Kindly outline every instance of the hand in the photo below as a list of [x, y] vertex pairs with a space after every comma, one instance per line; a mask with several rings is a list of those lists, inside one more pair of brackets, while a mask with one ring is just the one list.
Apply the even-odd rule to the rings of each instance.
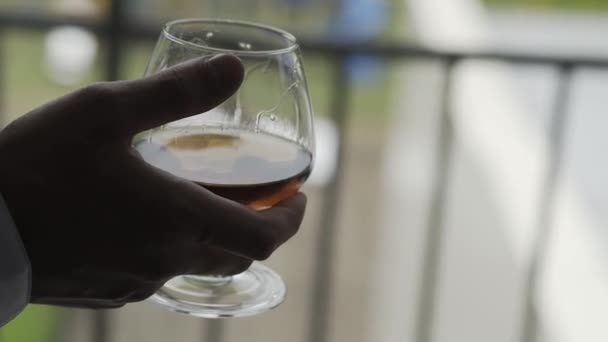
[[147, 164], [131, 146], [132, 135], [213, 108], [233, 94], [242, 82], [244, 68], [236, 57], [222, 56], [188, 62], [141, 80], [94, 84], [40, 107], [12, 123], [0, 133], [0, 192], [4, 197], [23, 240], [31, 262], [33, 276], [31, 301], [35, 303], [98, 308], [112, 308], [149, 297], [169, 278], [182, 274], [226, 275], [239, 273], [248, 268], [253, 259], [262, 260], [297, 232], [304, 212], [306, 199], [301, 193], [269, 210], [258, 212], [218, 196], [191, 182], [173, 176]]

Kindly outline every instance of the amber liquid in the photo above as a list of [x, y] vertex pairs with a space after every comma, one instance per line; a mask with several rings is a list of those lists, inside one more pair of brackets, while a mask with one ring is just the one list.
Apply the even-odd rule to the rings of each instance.
[[258, 210], [268, 208], [295, 194], [299, 189], [311, 172], [312, 156], [310, 152], [298, 144], [276, 136], [248, 131], [230, 130], [207, 130], [197, 133], [187, 133], [182, 129], [168, 129], [143, 134], [133, 144], [146, 162], [172, 174], [192, 181], [219, 195]]

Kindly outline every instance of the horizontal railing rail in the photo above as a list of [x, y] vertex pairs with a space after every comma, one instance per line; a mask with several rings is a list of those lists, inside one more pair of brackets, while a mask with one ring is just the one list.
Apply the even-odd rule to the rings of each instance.
[[[412, 43], [406, 43], [399, 41], [365, 41], [365, 42], [312, 37], [305, 35], [298, 35], [300, 47], [308, 51], [336, 55], [349, 55], [362, 54], [391, 59], [412, 58], [465, 59], [474, 59], [497, 60], [512, 63], [566, 65], [583, 65], [587, 67], [608, 67], [608, 56], [566, 55], [559, 55], [552, 53], [504, 50], [495, 49], [488, 51], [482, 49], [467, 51], [433, 49]], [[59, 17], [40, 14], [25, 14], [18, 12], [0, 12], [0, 29], [13, 28], [31, 29], [45, 31], [56, 26], [73, 25], [82, 27], [104, 36], [113, 32], [114, 20], [91, 19], [68, 16]], [[121, 26], [121, 39], [133, 39], [156, 40], [164, 23], [151, 23], [131, 18], [128, 23], [124, 22]]]

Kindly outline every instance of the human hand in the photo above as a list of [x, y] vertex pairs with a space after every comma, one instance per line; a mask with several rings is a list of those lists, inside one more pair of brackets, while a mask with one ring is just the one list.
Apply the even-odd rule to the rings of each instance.
[[10, 124], [0, 134], [0, 192], [4, 197], [22, 238], [32, 266], [32, 303], [98, 308], [112, 308], [149, 297], [171, 277], [182, 274], [226, 275], [239, 273], [248, 268], [253, 259], [262, 260], [270, 256], [274, 250], [295, 234], [302, 220], [306, 202], [305, 195], [299, 194], [267, 210], [258, 212], [218, 196], [191, 182], [171, 175], [146, 163], [131, 146], [133, 134], [176, 120], [206, 111], [220, 104], [237, 90], [243, 78], [243, 67], [235, 56], [223, 56], [187, 62], [142, 80], [98, 83], [74, 92], [36, 109]]

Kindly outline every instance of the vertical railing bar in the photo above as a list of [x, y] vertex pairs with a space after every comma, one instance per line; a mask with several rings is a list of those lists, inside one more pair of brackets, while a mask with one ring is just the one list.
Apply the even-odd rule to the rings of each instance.
[[5, 30], [0, 26], [0, 129], [1, 129], [8, 124], [6, 109], [6, 90], [5, 86], [6, 82], [6, 76], [5, 72], [6, 68], [5, 64], [7, 63], [6, 57], [5, 40]]
[[202, 342], [220, 342], [224, 340], [225, 334], [225, 322], [222, 320], [214, 320], [210, 319], [208, 320], [204, 320], [205, 331], [204, 336]]
[[343, 176], [347, 135], [348, 111], [348, 106], [351, 91], [349, 81], [345, 55], [340, 54], [333, 57], [333, 61], [335, 73], [332, 87], [335, 91], [330, 109], [333, 120], [337, 127], [338, 137], [337, 168], [330, 182], [323, 191], [324, 204], [320, 220], [320, 230], [318, 238], [313, 281], [313, 293], [311, 301], [309, 336], [309, 342], [323, 342], [328, 340], [330, 309], [333, 281], [333, 271], [337, 232], [338, 214], [338, 203], [340, 199], [340, 192], [343, 181]]
[[570, 64], [563, 64], [559, 66], [558, 85], [555, 96], [553, 112], [549, 134], [549, 153], [545, 179], [541, 189], [541, 194], [539, 207], [538, 228], [532, 244], [532, 253], [526, 276], [526, 281], [524, 288], [525, 299], [521, 342], [533, 342], [537, 340], [539, 325], [535, 302], [535, 293], [539, 275], [543, 268], [553, 229], [553, 215], [557, 188], [562, 166], [566, 125], [568, 121], [568, 107], [572, 90], [571, 89], [574, 65]]
[[108, 53], [107, 58], [106, 80], [111, 81], [118, 80], [120, 77], [120, 70], [122, 59], [122, 47], [124, 38], [123, 35], [129, 30], [125, 30], [124, 26], [126, 22], [125, 17], [125, 4], [124, 0], [112, 0], [110, 17], [106, 26], [107, 31]]
[[[122, 56], [123, 34], [129, 30], [124, 30], [125, 18], [125, 2], [122, 0], [113, 0], [111, 4], [111, 12], [104, 28], [105, 38], [108, 45], [106, 72], [105, 79], [109, 81], [119, 80], [120, 76], [120, 69]], [[110, 342], [110, 336], [112, 328], [110, 313], [108, 310], [100, 310], [93, 313], [93, 332], [92, 340], [95, 342]]]
[[111, 331], [110, 316], [108, 310], [98, 310], [93, 312], [93, 335], [92, 342], [110, 342], [110, 329]]
[[424, 253], [421, 270], [420, 286], [418, 290], [419, 300], [417, 305], [416, 325], [414, 329], [414, 342], [431, 342], [435, 315], [436, 298], [439, 284], [439, 275], [444, 235], [444, 218], [446, 203], [446, 197], [451, 166], [453, 138], [453, 129], [451, 115], [451, 104], [455, 74], [455, 66], [458, 61], [458, 58], [448, 58], [445, 62], [445, 78], [442, 93], [442, 103], [435, 166], [434, 186], [430, 206]]
[[65, 341], [69, 338], [68, 333], [70, 328], [70, 324], [74, 319], [75, 314], [74, 309], [63, 308], [59, 308], [58, 316], [60, 314], [59, 321], [54, 329], [50, 338], [50, 342], [55, 342], [59, 341], [60, 342]]

